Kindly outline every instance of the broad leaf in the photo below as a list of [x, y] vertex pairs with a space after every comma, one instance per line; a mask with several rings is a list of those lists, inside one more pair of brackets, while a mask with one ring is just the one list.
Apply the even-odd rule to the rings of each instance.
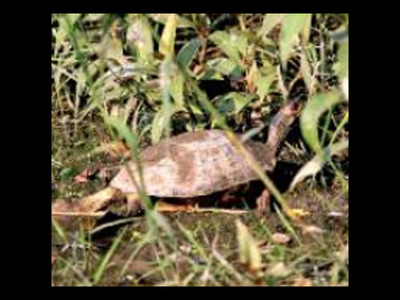
[[218, 73], [222, 75], [233, 76], [241, 76], [242, 72], [242, 71], [233, 60], [227, 58], [221, 57], [222, 58], [218, 58], [208, 61], [207, 63], [207, 67], [208, 65], [209, 69], [214, 70]]
[[[292, 182], [290, 186], [291, 191], [299, 182], [303, 181], [307, 177], [316, 175], [323, 167], [326, 161], [323, 156], [319, 155], [315, 155], [313, 159], [306, 163], [297, 173]], [[326, 157], [330, 157], [336, 155], [345, 150], [348, 149], [348, 140], [344, 140], [331, 146], [330, 148], [328, 147], [325, 148]]]
[[170, 120], [173, 114], [178, 111], [173, 108], [168, 109], [163, 107], [161, 110], [156, 113], [153, 120], [151, 129], [151, 133], [152, 143], [155, 144], [159, 142], [162, 138], [165, 131], [169, 130], [170, 124]]
[[254, 99], [254, 95], [246, 94], [244, 95], [240, 93], [234, 92], [233, 92], [217, 97], [217, 98], [213, 100], [216, 101], [218, 105], [218, 109], [223, 115], [230, 114], [237, 114], [244, 108]]
[[348, 59], [349, 61], [348, 54], [348, 42], [344, 42], [346, 43], [341, 44], [338, 53], [338, 60], [336, 64], [334, 65], [334, 69], [337, 75], [341, 78], [347, 77], [348, 75]]
[[280, 39], [279, 43], [280, 47], [280, 53], [283, 66], [286, 68], [286, 64], [291, 55], [293, 51], [294, 46], [298, 40], [298, 35], [303, 32], [303, 37], [308, 38], [308, 32], [306, 32], [307, 28], [309, 31], [309, 25], [311, 21], [311, 14], [285, 14], [283, 17], [282, 27], [280, 35]]
[[245, 50], [247, 46], [247, 41], [244, 36], [245, 35], [240, 35], [233, 33], [230, 34], [224, 31], [216, 31], [210, 36], [210, 40], [218, 46], [225, 54], [229, 56], [230, 59], [237, 64], [237, 66], [243, 67], [241, 60], [241, 55], [244, 54]]
[[259, 30], [257, 34], [259, 35], [257, 36], [263, 37], [269, 33], [275, 26], [282, 22], [282, 19], [283, 15], [281, 14], [266, 14], [264, 17], [262, 26]]
[[322, 146], [320, 143], [318, 136], [318, 128], [319, 120], [323, 113], [335, 105], [345, 100], [344, 99], [339, 91], [334, 91], [324, 94], [318, 94], [312, 97], [308, 102], [301, 115], [300, 119], [300, 123], [302, 134], [305, 140], [310, 147], [318, 154], [322, 155]]
[[201, 44], [201, 42], [198, 38], [194, 38], [196, 39], [193, 39], [189, 42], [185, 44], [179, 52], [177, 56], [177, 61], [181, 68], [185, 69], [189, 68], [189, 67], [199, 48]]

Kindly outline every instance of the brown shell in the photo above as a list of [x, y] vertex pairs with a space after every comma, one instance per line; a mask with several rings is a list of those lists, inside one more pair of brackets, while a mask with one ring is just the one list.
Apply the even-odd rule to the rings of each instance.
[[[222, 130], [208, 130], [206, 131], [185, 133], [163, 141], [156, 145], [147, 148], [140, 154], [141, 167], [145, 189], [148, 195], [163, 197], [192, 197], [206, 195], [225, 190], [238, 185], [257, 179], [258, 177], [252, 170], [245, 159], [233, 145]], [[264, 144], [247, 140], [244, 144], [246, 148], [266, 171], [272, 170], [276, 159], [266, 149]], [[127, 168], [123, 167], [116, 177], [109, 184], [125, 193], [138, 193], [136, 186], [132, 181], [132, 176], [129, 176]], [[130, 162], [128, 166], [131, 170], [135, 182], [139, 182], [139, 171], [136, 163]], [[238, 139], [242, 137], [237, 134]]]

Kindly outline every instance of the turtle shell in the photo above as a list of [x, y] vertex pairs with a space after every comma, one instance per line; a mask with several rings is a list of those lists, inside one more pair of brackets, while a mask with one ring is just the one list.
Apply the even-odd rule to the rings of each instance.
[[[181, 198], [207, 195], [221, 191], [259, 178], [253, 171], [244, 157], [232, 143], [223, 130], [208, 130], [203, 131], [186, 133], [167, 139], [145, 149], [140, 156], [140, 163], [144, 187], [147, 194], [152, 196]], [[140, 181], [139, 168], [135, 162], [131, 162], [122, 167], [120, 171], [110, 183], [111, 186], [120, 190], [124, 193], [138, 193], [137, 185]], [[274, 168], [275, 162], [274, 153], [269, 152], [264, 144], [249, 140], [243, 143], [248, 151], [264, 170], [270, 171]], [[236, 135], [238, 139], [242, 139], [242, 135]]]

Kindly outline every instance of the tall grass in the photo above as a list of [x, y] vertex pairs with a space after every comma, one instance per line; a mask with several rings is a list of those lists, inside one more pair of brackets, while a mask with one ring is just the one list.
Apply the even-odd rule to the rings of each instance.
[[[65, 132], [64, 137], [68, 143], [81, 134], [81, 130], [93, 122], [102, 126], [112, 141], [124, 140], [131, 151], [131, 158], [140, 165], [139, 154], [142, 147], [182, 132], [213, 128], [224, 129], [235, 146], [240, 150], [260, 179], [280, 203], [285, 214], [280, 214], [281, 223], [301, 246], [300, 225], [304, 225], [291, 212], [290, 206], [271, 180], [251, 157], [233, 132], [255, 134], [255, 138], [260, 138], [261, 128], [266, 125], [273, 112], [291, 99], [299, 99], [304, 102], [304, 109], [300, 119], [301, 137], [299, 143], [304, 145], [299, 160], [308, 160], [293, 181], [292, 188], [305, 179], [329, 168], [347, 190], [347, 180], [341, 167], [332, 158], [348, 148], [347, 112], [348, 92], [341, 83], [348, 82], [348, 43], [347, 38], [348, 18], [346, 14], [173, 14], [53, 14], [52, 19], [52, 95], [53, 130]], [[146, 207], [148, 234], [129, 258], [131, 262], [144, 245], [153, 243], [162, 232], [167, 234], [166, 246], [176, 251], [178, 243], [170, 225], [163, 216], [154, 211], [142, 179], [138, 184], [141, 199]], [[213, 264], [223, 264], [226, 272], [239, 279], [236, 270], [216, 251], [207, 254], [191, 233], [181, 226], [181, 230], [188, 241], [208, 264], [200, 270], [204, 275]], [[100, 283], [106, 267], [121, 242], [122, 232], [94, 272], [94, 277], [84, 279], [95, 285]], [[52, 153], [53, 173], [62, 173], [66, 169], [58, 160], [61, 151], [57, 139], [53, 138]], [[230, 81], [230, 88], [218, 92], [201, 86], [206, 82], [220, 83], [226, 80]], [[55, 229], [64, 240], [65, 234], [55, 222]], [[188, 277], [178, 282], [188, 284], [194, 279]], [[98, 141], [87, 141], [95, 148]], [[126, 272], [129, 265], [125, 265], [120, 275]], [[334, 274], [336, 283], [338, 276], [337, 269]], [[263, 125], [258, 124], [260, 114]]]

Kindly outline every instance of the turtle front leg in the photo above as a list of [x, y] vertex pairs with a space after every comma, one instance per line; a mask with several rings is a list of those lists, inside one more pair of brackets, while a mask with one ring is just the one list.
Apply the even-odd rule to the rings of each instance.
[[266, 189], [264, 189], [261, 195], [257, 198], [256, 202], [257, 206], [257, 211], [256, 211], [258, 216], [262, 216], [268, 214], [270, 211], [270, 192]]
[[103, 203], [105, 205], [102, 209], [106, 208], [110, 212], [121, 217], [125, 217], [136, 216], [142, 213], [143, 210], [141, 202], [138, 194], [134, 193], [128, 194], [121, 194], [114, 197], [108, 201]]
[[99, 192], [89, 196], [85, 197], [80, 201], [79, 206], [80, 210], [86, 212], [94, 212], [102, 210], [108, 207], [118, 194], [119, 190], [116, 189], [111, 187], [107, 187], [107, 188]]

